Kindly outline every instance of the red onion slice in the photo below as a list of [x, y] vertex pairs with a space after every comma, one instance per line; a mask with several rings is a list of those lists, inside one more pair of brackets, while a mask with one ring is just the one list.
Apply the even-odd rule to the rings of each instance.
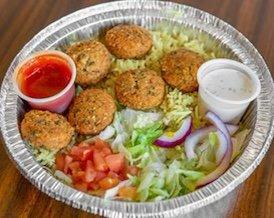
[[[225, 124], [221, 119], [219, 116], [214, 113], [209, 111], [208, 113], [207, 111], [206, 117], [212, 124], [224, 134], [227, 139], [228, 145], [228, 146], [232, 148], [232, 145], [231, 136], [228, 129]], [[224, 147], [220, 146], [220, 147], [216, 155], [217, 159], [217, 164], [220, 164], [221, 160], [223, 157], [225, 153]]]
[[220, 118], [215, 114], [211, 112], [207, 112], [206, 117], [218, 130], [217, 133], [219, 141], [223, 143], [226, 141], [226, 145], [223, 145], [223, 147], [227, 147], [225, 154], [219, 166], [212, 172], [207, 175], [201, 179], [197, 181], [196, 185], [199, 187], [199, 186], [203, 186], [215, 180], [219, 177], [226, 171], [229, 166], [232, 154], [232, 146], [231, 137], [228, 130], [226, 126]]
[[219, 130], [217, 132], [218, 138], [220, 142], [225, 144], [227, 144], [222, 146], [227, 147], [227, 149], [225, 155], [220, 164], [215, 170], [201, 179], [197, 181], [196, 186], [198, 187], [203, 186], [215, 180], [221, 176], [227, 169], [229, 166], [232, 153], [232, 148], [227, 139], [225, 135]]
[[[193, 132], [186, 138], [184, 146], [185, 148], [186, 157], [189, 159], [196, 158], [197, 156], [195, 152], [195, 150], [199, 142], [206, 138], [210, 132], [216, 132], [217, 130], [218, 129], [214, 126], [210, 126], [208, 127], [200, 128]], [[220, 145], [220, 149], [218, 149], [217, 154], [217, 163], [219, 164], [223, 157], [225, 153], [225, 151]], [[239, 127], [234, 125], [226, 124], [226, 126], [230, 134], [231, 135], [232, 135], [237, 131]]]
[[192, 122], [191, 116], [188, 116], [183, 122], [180, 128], [175, 133], [172, 137], [168, 137], [168, 136], [164, 134], [157, 139], [155, 140], [154, 144], [160, 147], [169, 148], [174, 147], [183, 143], [186, 137], [190, 134], [191, 130]]
[[219, 116], [214, 113], [209, 111], [209, 112], [206, 113], [205, 117], [218, 129], [224, 134], [227, 139], [230, 146], [231, 146], [232, 142], [231, 144], [231, 139], [230, 134], [227, 127], [226, 127], [225, 123], [221, 120]]

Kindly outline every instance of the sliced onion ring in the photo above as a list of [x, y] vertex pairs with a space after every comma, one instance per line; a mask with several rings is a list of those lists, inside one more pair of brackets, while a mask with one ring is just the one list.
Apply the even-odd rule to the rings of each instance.
[[221, 141], [221, 143], [225, 143], [227, 145], [222, 145], [227, 148], [225, 155], [220, 164], [214, 171], [197, 181], [196, 186], [199, 187], [203, 186], [215, 180], [221, 176], [227, 169], [229, 166], [232, 153], [232, 148], [224, 134], [219, 130], [218, 129], [217, 133], [219, 141]]
[[[195, 150], [199, 142], [203, 140], [206, 136], [207, 137], [210, 132], [216, 132], [217, 130], [218, 129], [214, 126], [208, 126], [210, 127], [205, 127], [198, 129], [187, 136], [184, 147], [185, 147], [186, 156], [188, 159], [192, 159], [197, 157]], [[239, 127], [234, 125], [226, 124], [226, 126], [230, 134], [231, 135], [232, 135], [237, 131]], [[219, 151], [221, 149], [223, 151], [222, 147], [220, 145], [220, 149], [219, 148], [216, 156], [217, 156], [217, 164], [219, 164], [223, 157], [225, 153], [225, 151], [223, 152]]]
[[168, 136], [164, 134], [157, 139], [155, 140], [154, 144], [160, 147], [162, 147], [169, 148], [174, 147], [183, 143], [185, 139], [190, 133], [191, 132], [192, 120], [191, 116], [188, 116], [183, 122], [180, 128], [175, 133], [173, 136], [174, 137], [168, 137]]
[[231, 144], [231, 139], [230, 134], [225, 124], [221, 119], [219, 116], [214, 113], [209, 111], [209, 112], [206, 113], [205, 117], [218, 129], [224, 134], [227, 139], [229, 144], [231, 145], [232, 143]]
[[219, 177], [226, 171], [229, 166], [232, 154], [232, 146], [231, 137], [228, 130], [226, 126], [220, 118], [215, 114], [211, 112], [207, 112], [206, 117], [218, 130], [217, 133], [219, 139], [223, 144], [226, 140], [226, 146], [227, 148], [224, 156], [221, 162], [217, 168], [215, 170], [204, 177], [202, 179], [198, 180], [196, 184], [198, 187], [203, 186], [215, 180]]

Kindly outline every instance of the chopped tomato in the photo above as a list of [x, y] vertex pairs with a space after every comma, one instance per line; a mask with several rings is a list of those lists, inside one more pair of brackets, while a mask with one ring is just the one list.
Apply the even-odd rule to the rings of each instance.
[[112, 154], [112, 152], [110, 148], [109, 147], [105, 147], [101, 149], [101, 153], [103, 157], [105, 157]]
[[127, 175], [128, 174], [135, 176], [138, 174], [139, 170], [139, 168], [135, 166], [127, 166], [126, 171], [127, 171]]
[[124, 167], [125, 163], [124, 159], [124, 155], [119, 153], [120, 154], [116, 154], [108, 155], [105, 159], [105, 160], [107, 164], [107, 165], [111, 171], [116, 172], [117, 172], [121, 171]]
[[137, 193], [137, 188], [135, 187], [129, 186], [131, 187], [121, 187], [118, 192], [118, 196], [124, 199], [127, 199], [132, 200], [136, 199]]
[[79, 172], [74, 172], [72, 175], [72, 179], [74, 183], [81, 182], [79, 181], [84, 182], [85, 180], [85, 172], [83, 171], [77, 171]]
[[118, 178], [122, 181], [128, 179], [127, 173], [125, 169], [124, 169], [118, 173], [119, 178], [118, 176]]
[[66, 155], [65, 159], [64, 172], [67, 173], [68, 173], [69, 165], [69, 164], [73, 162], [73, 158], [71, 156], [67, 155]]
[[73, 161], [75, 162], [70, 162], [72, 163], [68, 164], [68, 168], [71, 170], [72, 174], [75, 172], [81, 171], [80, 162], [76, 161]]
[[65, 164], [65, 154], [61, 153], [57, 153], [55, 160], [56, 165], [56, 169], [62, 171], [64, 170]]
[[95, 139], [94, 144], [95, 148], [100, 150], [104, 148], [105, 147], [109, 148], [109, 144], [102, 140], [98, 138], [96, 138], [96, 141]]
[[85, 182], [89, 183], [90, 182], [91, 182], [96, 178], [97, 174], [93, 166], [92, 162], [88, 160], [86, 165], [85, 176]]
[[91, 149], [86, 149], [84, 152], [83, 150], [82, 161], [91, 160], [92, 160], [93, 150], [94, 149], [89, 148]]
[[97, 182], [105, 178], [106, 176], [107, 178], [107, 174], [104, 172], [102, 172], [98, 171], [96, 175], [95, 181]]
[[88, 189], [94, 190], [98, 190], [100, 188], [98, 183], [96, 182], [90, 182], [88, 185]]
[[81, 161], [87, 160], [92, 158], [92, 156], [93, 148], [89, 147], [84, 147], [74, 146], [71, 148], [70, 155], [76, 160], [83, 160]]
[[119, 175], [116, 173], [112, 171], [109, 171], [108, 175], [107, 176], [111, 178], [119, 178]]
[[106, 177], [100, 181], [98, 182], [100, 183], [98, 183], [101, 188], [105, 190], [109, 189], [116, 186], [117, 184], [118, 186], [119, 180], [120, 179], [114, 178]]
[[86, 192], [88, 188], [88, 184], [84, 182], [77, 182], [79, 183], [75, 183], [74, 186], [75, 188], [81, 191]]
[[[63, 171], [63, 172], [71, 177], [75, 188], [82, 191], [96, 192], [100, 193], [104, 193], [104, 190], [114, 187], [121, 181], [127, 179], [127, 173], [134, 175], [138, 174], [138, 167], [128, 166], [127, 165], [123, 154], [113, 154], [109, 144], [106, 142], [98, 138], [90, 141], [85, 141], [81, 143], [77, 146], [73, 146], [67, 154], [61, 154], [61, 153], [56, 156], [56, 168]], [[129, 198], [133, 196], [131, 189], [129, 192], [131, 194], [121, 192], [121, 195]]]
[[82, 157], [83, 151], [85, 149], [77, 146], [73, 146], [70, 151], [70, 154], [75, 158], [77, 158], [82, 159], [79, 157]]
[[99, 153], [96, 149], [93, 153], [93, 159], [94, 165], [96, 170], [101, 171], [106, 171], [108, 170], [108, 166], [100, 152]]

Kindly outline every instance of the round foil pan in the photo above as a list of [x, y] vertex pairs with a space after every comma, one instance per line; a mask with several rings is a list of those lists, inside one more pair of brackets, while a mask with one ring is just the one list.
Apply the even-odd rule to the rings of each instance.
[[[250, 42], [239, 32], [231, 26], [210, 14], [188, 6], [162, 1], [129, 0], [131, 1], [117, 1], [90, 7], [83, 9], [64, 17], [48, 26], [40, 32], [27, 43], [14, 59], [7, 72], [2, 84], [0, 100], [0, 124], [7, 152], [22, 174], [33, 184], [43, 192], [56, 199], [83, 210], [108, 217], [166, 217], [181, 216], [217, 201], [228, 194], [247, 178], [255, 169], [265, 155], [271, 143], [273, 135], [273, 95], [273, 83], [271, 75], [262, 57]], [[25, 103], [16, 96], [12, 83], [12, 74], [17, 64], [33, 52], [67, 45], [70, 41], [85, 39], [91, 36], [98, 35], [101, 30], [120, 23], [135, 23], [149, 28], [164, 21], [171, 27], [175, 25], [186, 26], [196, 30], [201, 33], [206, 33], [223, 48], [227, 50], [227, 56], [239, 60], [256, 72], [261, 82], [262, 90], [257, 100], [250, 105], [242, 120], [245, 125], [252, 129], [251, 133], [246, 141], [244, 152], [219, 179], [200, 189], [187, 195], [159, 202], [138, 203], [107, 200], [92, 196], [76, 190], [64, 184], [56, 179], [36, 161], [30, 150], [20, 137], [19, 125], [26, 108]]]

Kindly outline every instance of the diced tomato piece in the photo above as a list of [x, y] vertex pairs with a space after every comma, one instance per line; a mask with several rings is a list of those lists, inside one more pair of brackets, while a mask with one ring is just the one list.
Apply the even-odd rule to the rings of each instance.
[[74, 183], [81, 182], [79, 181], [84, 182], [85, 181], [85, 177], [86, 173], [83, 171], [76, 171], [78, 172], [74, 172], [72, 175], [72, 179]]
[[109, 172], [107, 176], [111, 178], [115, 178], [119, 179], [119, 175], [116, 173], [112, 171], [109, 171]]
[[135, 176], [138, 174], [139, 170], [139, 168], [135, 166], [127, 166], [126, 168], [127, 174], [129, 174]]
[[94, 144], [95, 148], [96, 148], [100, 150], [104, 148], [105, 147], [110, 147], [108, 143], [98, 138], [96, 138], [96, 141], [95, 139]]
[[98, 190], [99, 188], [99, 184], [96, 182], [90, 182], [88, 185], [88, 189], [94, 190]]
[[86, 192], [88, 188], [88, 184], [84, 182], [78, 182], [74, 184], [74, 187], [79, 190], [85, 192]]
[[127, 199], [132, 200], [136, 199], [137, 193], [137, 188], [135, 187], [129, 186], [131, 187], [121, 187], [118, 192], [118, 196], [124, 199]]
[[105, 160], [107, 164], [107, 165], [111, 171], [115, 172], [119, 172], [120, 171], [125, 167], [125, 164], [124, 155], [119, 153], [120, 154], [116, 154], [108, 155], [109, 156], [105, 157]]
[[108, 147], [104, 147], [103, 149], [102, 147], [101, 153], [103, 157], [105, 157], [112, 154], [112, 152], [110, 148]]
[[56, 169], [62, 171], [64, 170], [65, 164], [65, 157], [66, 155], [62, 153], [57, 153], [56, 158], [55, 156]]
[[92, 160], [93, 151], [94, 150], [90, 148], [88, 149], [87, 149], [83, 152], [82, 161], [91, 160]]
[[68, 168], [71, 170], [72, 174], [75, 172], [81, 171], [80, 162], [76, 161], [73, 162], [69, 164], [68, 163]]
[[93, 160], [95, 168], [98, 171], [106, 171], [108, 170], [108, 166], [105, 161], [103, 157], [100, 152], [99, 153], [96, 149], [93, 153]]
[[118, 175], [119, 175], [118, 179], [119, 177], [119, 180], [123, 181], [124, 180], [128, 179], [128, 178], [126, 170], [123, 169], [121, 172], [120, 171]]
[[70, 155], [75, 159], [73, 160], [81, 160], [83, 156], [83, 152], [88, 148], [84, 147], [73, 146], [70, 151]]
[[77, 146], [73, 146], [70, 151], [70, 154], [75, 157], [80, 159], [82, 156], [83, 152], [83, 148]]
[[128, 174], [135, 176], [138, 175], [139, 169], [138, 167], [134, 166], [128, 166], [126, 165], [119, 173], [119, 178], [120, 180], [124, 180], [128, 179]]
[[69, 164], [73, 162], [73, 158], [71, 156], [67, 155], [65, 157], [65, 161], [64, 170], [62, 170], [66, 173], [68, 173], [69, 165]]
[[100, 183], [98, 183], [101, 188], [105, 190], [109, 189], [116, 186], [117, 184], [118, 186], [119, 180], [120, 179], [114, 178], [106, 177], [100, 181], [98, 182]]
[[[123, 154], [113, 154], [109, 144], [98, 138], [93, 140], [81, 142], [78, 146], [73, 146], [70, 151], [68, 155], [61, 154], [56, 157], [56, 168], [63, 170], [67, 174], [71, 175], [73, 182], [75, 188], [79, 190], [84, 191], [90, 190], [95, 192], [100, 191], [100, 193], [104, 193], [104, 190], [106, 190], [116, 186], [121, 181], [127, 178], [127, 173], [136, 174], [137, 168], [127, 167], [124, 156]], [[126, 196], [134, 196], [129, 194]], [[122, 195], [125, 195], [122, 191]]]
[[91, 169], [95, 171], [94, 165], [92, 161], [90, 160], [88, 160], [84, 163], [87, 163], [85, 165], [85, 169]]
[[107, 174], [104, 172], [97, 171], [96, 177], [94, 181], [97, 182], [105, 178], [106, 176], [107, 178]]
[[94, 169], [92, 162], [88, 160], [86, 165], [85, 176], [85, 182], [89, 183], [93, 181], [96, 177], [97, 173]]

